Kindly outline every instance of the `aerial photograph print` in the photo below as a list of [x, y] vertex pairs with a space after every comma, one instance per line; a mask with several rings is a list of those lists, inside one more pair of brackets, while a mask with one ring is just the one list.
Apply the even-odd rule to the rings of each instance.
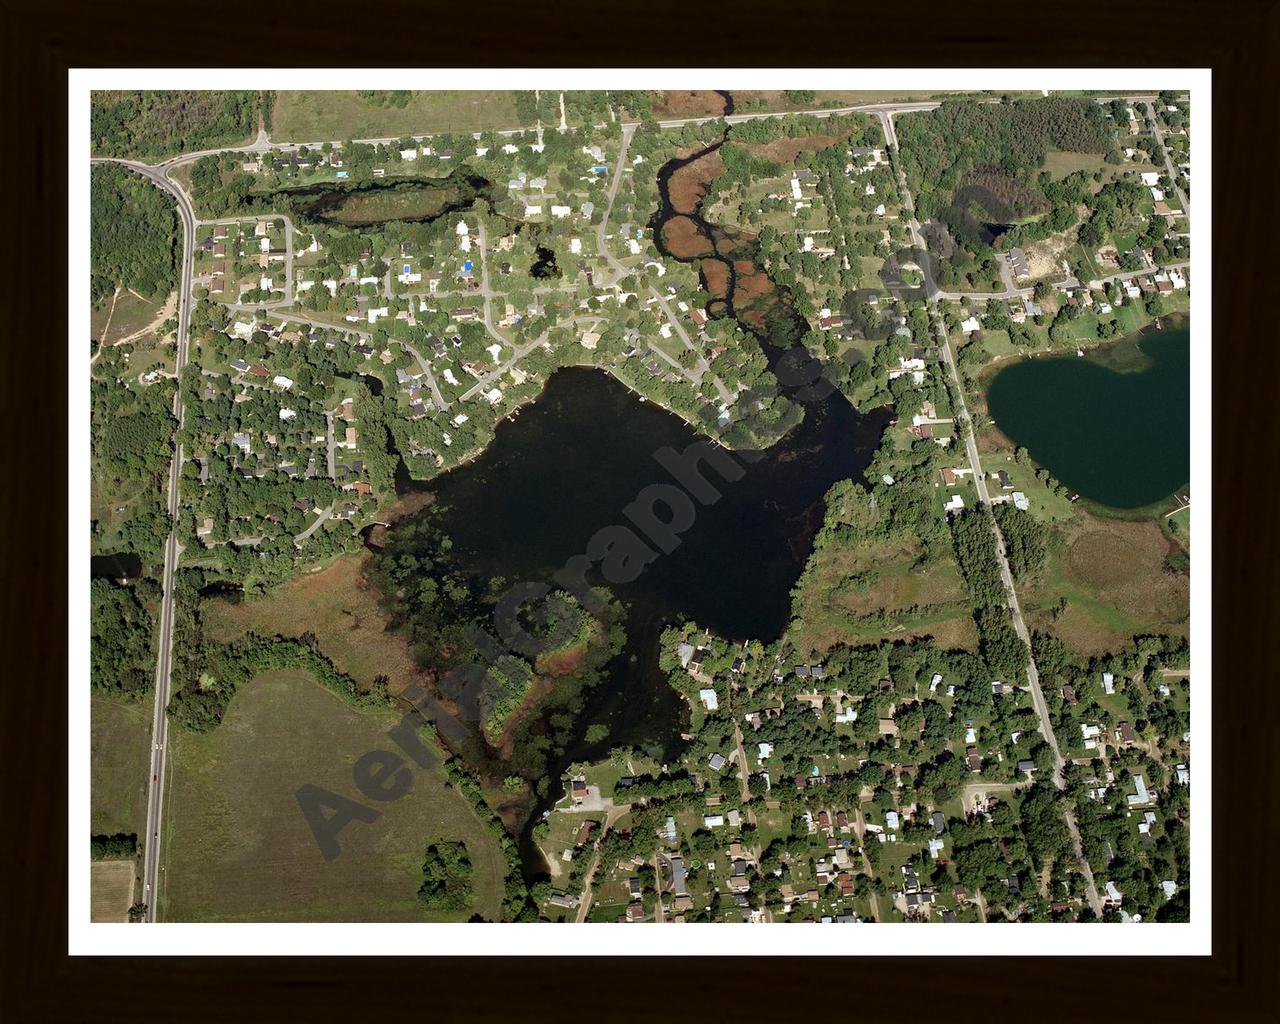
[[[73, 531], [89, 535], [83, 681], [71, 689], [88, 792], [72, 821], [72, 916], [104, 944], [164, 933], [165, 924], [595, 924], [597, 951], [695, 949], [699, 929], [650, 933], [628, 925], [882, 924], [876, 931], [822, 931], [849, 953], [909, 941], [1070, 941], [1139, 945], [1163, 926], [1193, 925], [1191, 484], [1193, 399], [1192, 116], [1207, 126], [1208, 99], [1157, 76], [1098, 72], [1076, 83], [1025, 71], [1012, 88], [975, 73], [841, 92], [839, 74], [726, 75], [726, 83], [817, 84], [818, 88], [666, 89], [661, 72], [613, 77], [648, 88], [570, 88], [553, 72], [492, 75], [491, 82], [537, 89], [85, 89], [73, 163], [87, 184], [88, 437], [72, 436]], [[335, 84], [388, 84], [389, 76], [343, 72]], [[1061, 929], [987, 929], [984, 924], [1061, 924]]]

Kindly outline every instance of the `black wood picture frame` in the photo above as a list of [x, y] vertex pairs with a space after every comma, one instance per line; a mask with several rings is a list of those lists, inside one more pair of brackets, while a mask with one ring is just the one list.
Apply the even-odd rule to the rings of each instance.
[[[118, 5], [8, 0], [0, 9], [7, 259], [0, 313], [7, 322], [1, 383], [9, 438], [3, 559], [5, 664], [1, 726], [7, 773], [2, 913], [7, 935], [0, 1014], [12, 1021], [303, 1015], [376, 1018], [411, 1013], [451, 1020], [501, 1020], [514, 1016], [597, 1016], [611, 1020], [789, 1019], [801, 1012], [990, 1020], [1008, 1013], [1048, 1019], [1128, 1017], [1173, 1021], [1280, 1019], [1276, 893], [1268, 881], [1278, 812], [1271, 622], [1275, 622], [1274, 433], [1271, 415], [1276, 363], [1273, 247], [1280, 8], [1275, 2], [1019, 4], [804, 5], [742, 3], [707, 9], [666, 2], [623, 10], [571, 0], [542, 9], [490, 4], [481, 8], [392, 3], [369, 8]], [[1214, 306], [1213, 955], [1188, 958], [1020, 958], [1008, 964], [968, 958], [852, 959], [822, 957], [839, 933], [825, 932], [816, 956], [755, 962], [746, 943], [724, 956], [571, 965], [532, 958], [71, 958], [67, 954], [66, 408], [67, 68], [248, 65], [257, 59], [278, 66], [798, 66], [1184, 66], [1213, 68]], [[554, 950], [556, 931], [529, 927], [530, 951]], [[1141, 949], [1143, 929], [1128, 932]]]

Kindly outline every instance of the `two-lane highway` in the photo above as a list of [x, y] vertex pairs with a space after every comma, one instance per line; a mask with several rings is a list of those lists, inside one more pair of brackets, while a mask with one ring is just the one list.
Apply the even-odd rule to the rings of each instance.
[[[154, 923], [160, 881], [159, 866], [167, 749], [167, 718], [173, 643], [173, 600], [174, 576], [181, 551], [176, 530], [182, 457], [181, 444], [176, 444], [170, 468], [168, 490], [168, 510], [173, 526], [165, 546], [160, 615], [159, 645], [156, 670], [146, 828], [143, 838], [144, 861], [142, 902], [146, 904], [145, 921]], [[132, 161], [115, 161], [138, 173], [173, 196], [183, 225], [184, 241], [179, 284], [176, 371], [179, 381], [188, 358], [188, 334], [196, 221], [188, 198], [163, 170]], [[184, 413], [180, 386], [174, 398], [173, 412], [180, 429]]]

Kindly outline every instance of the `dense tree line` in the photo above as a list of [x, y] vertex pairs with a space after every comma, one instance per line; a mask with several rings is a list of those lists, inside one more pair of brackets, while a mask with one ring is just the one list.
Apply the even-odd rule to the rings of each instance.
[[1013, 575], [1019, 580], [1035, 574], [1043, 566], [1047, 552], [1047, 545], [1051, 534], [1049, 528], [1029, 513], [1016, 507], [1010, 501], [994, 506], [994, 517], [1004, 539], [1006, 552]]
[[1022, 99], [996, 104], [965, 100], [944, 102], [939, 108], [899, 119], [896, 126], [900, 141], [900, 157], [922, 221], [947, 205], [958, 186], [976, 167], [993, 167], [1012, 177], [1025, 178], [1040, 167], [1050, 149], [1103, 154], [1114, 148], [1114, 135], [1103, 108], [1090, 99], [1056, 96]]
[[428, 845], [422, 868], [423, 880], [417, 894], [420, 904], [429, 909], [457, 912], [464, 911], [470, 907], [473, 897], [473, 865], [465, 843], [444, 841]]
[[90, 679], [92, 689], [97, 692], [138, 699], [150, 691], [155, 673], [154, 616], [146, 605], [159, 599], [159, 585], [152, 579], [144, 578], [130, 585], [120, 585], [109, 579], [92, 580], [90, 590], [91, 668]]
[[[238, 689], [261, 673], [280, 668], [301, 669], [357, 709], [383, 708], [389, 705], [386, 676], [378, 676], [368, 690], [362, 689], [352, 677], [336, 668], [330, 659], [320, 651], [314, 635], [306, 634], [298, 639], [280, 636], [267, 637], [251, 633], [229, 644], [218, 644], [206, 639], [199, 630], [199, 619], [195, 613], [197, 641], [196, 650], [174, 647], [180, 651], [174, 674], [182, 683], [171, 697], [167, 712], [178, 724], [194, 731], [210, 731], [218, 726]], [[184, 603], [198, 600], [198, 595], [186, 593]]]
[[996, 678], [1015, 684], [1025, 682], [1029, 650], [1014, 628], [1001, 576], [990, 512], [982, 507], [955, 515], [952, 521], [952, 534], [957, 560], [975, 605], [975, 615], [983, 657]]
[[444, 763], [449, 784], [459, 790], [471, 803], [476, 813], [498, 842], [506, 864], [506, 876], [503, 903], [503, 919], [507, 921], [534, 921], [537, 916], [537, 910], [522, 875], [520, 855], [516, 845], [501, 819], [489, 806], [485, 800], [482, 786], [474, 774], [457, 758], [450, 758]]
[[163, 191], [120, 165], [99, 164], [92, 167], [90, 183], [91, 235], [90, 242], [91, 300], [96, 304], [119, 288], [132, 288], [147, 299], [158, 299], [173, 289], [176, 279], [178, 234], [176, 213], [172, 201]]
[[112, 835], [91, 835], [91, 848], [90, 852], [91, 860], [130, 859], [137, 856], [138, 848], [137, 835], [132, 833], [119, 833]]
[[113, 156], [158, 157], [236, 143], [255, 133], [259, 94], [254, 91], [128, 90], [124, 91], [95, 91], [91, 97], [90, 126], [92, 148], [95, 155]]

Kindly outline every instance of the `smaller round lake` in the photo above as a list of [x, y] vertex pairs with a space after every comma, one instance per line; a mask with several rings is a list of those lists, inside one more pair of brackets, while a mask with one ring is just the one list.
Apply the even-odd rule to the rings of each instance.
[[1190, 330], [1183, 325], [1143, 333], [1090, 352], [1083, 359], [1074, 355], [1023, 360], [999, 371], [990, 382], [987, 398], [990, 415], [999, 429], [1070, 489], [1099, 504], [1126, 510], [1158, 502], [1188, 484], [1190, 456]]

